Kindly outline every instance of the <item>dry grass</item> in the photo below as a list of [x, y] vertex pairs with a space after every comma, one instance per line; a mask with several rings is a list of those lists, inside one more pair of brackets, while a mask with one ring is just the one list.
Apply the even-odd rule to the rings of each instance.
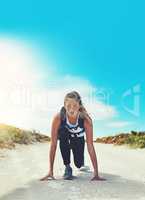
[[11, 126], [3, 124], [0, 124], [0, 148], [10, 148], [8, 149], [14, 148], [17, 143], [20, 144], [27, 144], [25, 145], [31, 144], [35, 142], [46, 142], [50, 141], [50, 138], [48, 136], [37, 133], [34, 129], [33, 131], [25, 130]]
[[145, 132], [141, 132], [131, 131], [131, 133], [122, 133], [114, 136], [110, 136], [98, 138], [95, 141], [95, 142], [102, 143], [118, 145], [127, 145], [132, 148], [145, 148]]

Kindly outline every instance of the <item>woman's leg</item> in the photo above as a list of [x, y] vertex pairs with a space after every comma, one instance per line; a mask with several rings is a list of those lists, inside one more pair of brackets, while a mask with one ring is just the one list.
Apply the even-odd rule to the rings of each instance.
[[59, 140], [60, 140], [59, 144], [61, 153], [63, 160], [64, 165], [69, 165], [70, 163], [70, 144], [68, 132], [67, 133], [66, 129], [62, 129], [59, 133]]
[[70, 165], [70, 149], [71, 151], [70, 144], [69, 135], [67, 131], [64, 128], [59, 134], [60, 145], [60, 149], [63, 160], [64, 166], [65, 164], [65, 169], [64, 173], [63, 178], [67, 180], [71, 180], [73, 176], [72, 175], [72, 169]]
[[84, 137], [79, 137], [77, 138], [71, 138], [71, 146], [74, 158], [74, 163], [77, 168], [79, 168], [84, 165], [84, 152], [85, 142]]

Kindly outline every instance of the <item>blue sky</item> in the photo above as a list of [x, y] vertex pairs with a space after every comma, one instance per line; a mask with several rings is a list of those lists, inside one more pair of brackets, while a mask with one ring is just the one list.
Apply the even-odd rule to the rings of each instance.
[[[39, 63], [35, 68], [35, 73], [43, 74], [41, 78], [38, 82], [39, 87], [48, 88], [48, 82], [55, 82], [56, 90], [61, 90], [60, 83], [65, 86], [69, 76], [69, 89], [77, 89], [81, 94], [83, 84], [87, 91], [84, 95], [89, 95], [91, 90], [87, 87], [96, 89], [93, 94], [94, 108], [95, 111], [95, 101], [98, 106], [98, 101], [102, 103], [101, 106], [110, 106], [111, 112], [105, 117], [100, 117], [97, 121], [94, 117], [94, 125], [95, 135], [105, 135], [118, 132], [123, 132], [131, 130], [144, 130], [145, 109], [144, 105], [145, 97], [145, 80], [144, 75], [145, 71], [144, 67], [145, 63], [144, 55], [145, 51], [145, 28], [144, 24], [145, 18], [145, 3], [143, 0], [139, 1], [124, 0], [120, 1], [113, 0], [91, 1], [74, 1], [70, 2], [66, 1], [28, 1], [26, 0], [22, 2], [13, 0], [1, 3], [0, 20], [0, 37], [18, 41], [29, 46], [33, 47], [32, 54], [35, 54]], [[48, 128], [44, 122], [43, 127], [38, 125], [37, 118], [32, 128], [36, 128], [47, 132]], [[106, 97], [103, 101], [98, 94], [103, 91]], [[96, 113], [97, 115], [101, 115], [101, 113]], [[132, 105], [136, 102], [135, 106]], [[13, 123], [9, 120], [8, 122]], [[19, 125], [19, 123], [14, 124]]]

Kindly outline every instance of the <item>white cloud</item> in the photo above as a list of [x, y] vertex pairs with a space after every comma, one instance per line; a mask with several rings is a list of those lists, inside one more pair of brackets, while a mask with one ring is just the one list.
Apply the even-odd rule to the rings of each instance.
[[[85, 106], [88, 111], [94, 120], [104, 120], [111, 119], [117, 115], [116, 108], [102, 101], [97, 97], [96, 93], [100, 90], [94, 86], [87, 80], [79, 77], [68, 75], [61, 77], [55, 72], [54, 74], [53, 66], [48, 66], [50, 73], [42, 73], [39, 69], [41, 65], [41, 58], [39, 61], [39, 57], [35, 57], [34, 49], [28, 45], [28, 46], [22, 42], [14, 40], [6, 39], [2, 38], [0, 41], [0, 109], [1, 110], [0, 117], [0, 122], [16, 125], [16, 126], [26, 128], [33, 128], [45, 132], [45, 133], [50, 131], [51, 121], [54, 113], [58, 112], [60, 108], [63, 104], [63, 100], [66, 93], [74, 90], [78, 91], [81, 95]], [[45, 85], [42, 84], [45, 78]], [[43, 63], [45, 66], [46, 64], [44, 61]]]
[[24, 44], [24, 42], [18, 40], [1, 37], [0, 40], [0, 122], [3, 123], [13, 124], [18, 126], [27, 128], [33, 119], [32, 112], [26, 105], [26, 95], [27, 97], [26, 91], [31, 90], [37, 88], [40, 80], [44, 75], [37, 69], [40, 64], [38, 57], [34, 56], [35, 52], [31, 45]]
[[107, 127], [116, 128], [121, 128], [126, 127], [132, 124], [132, 122], [126, 121], [114, 121], [106, 124]]
[[[3, 86], [7, 86], [10, 84], [23, 84], [23, 85], [32, 87], [34, 83], [34, 87], [36, 87], [37, 81], [41, 79], [43, 77], [47, 75], [43, 73], [38, 69], [42, 66], [42, 68], [44, 64], [41, 57], [37, 51], [38, 50], [34, 49], [33, 45], [27, 44], [26, 42], [15, 39], [10, 39], [2, 37], [0, 37], [0, 85]], [[53, 73], [53, 68], [52, 66], [48, 72], [49, 76]]]

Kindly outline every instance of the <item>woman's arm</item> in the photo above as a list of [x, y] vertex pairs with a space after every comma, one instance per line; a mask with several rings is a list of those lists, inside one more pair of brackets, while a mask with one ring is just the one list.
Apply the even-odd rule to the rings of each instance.
[[54, 179], [53, 174], [53, 168], [55, 157], [57, 145], [58, 131], [58, 130], [60, 123], [60, 116], [58, 113], [54, 118], [52, 122], [51, 131], [51, 140], [49, 154], [49, 165], [48, 174], [44, 177], [40, 179], [41, 181], [45, 180], [49, 180], [47, 179], [50, 178]]
[[96, 155], [93, 143], [93, 125], [91, 119], [87, 118], [84, 120], [84, 124], [86, 135], [86, 139], [88, 152], [90, 156], [91, 161], [94, 169], [94, 175], [92, 179], [90, 180], [106, 180], [104, 179], [99, 177], [98, 170], [97, 156]]

